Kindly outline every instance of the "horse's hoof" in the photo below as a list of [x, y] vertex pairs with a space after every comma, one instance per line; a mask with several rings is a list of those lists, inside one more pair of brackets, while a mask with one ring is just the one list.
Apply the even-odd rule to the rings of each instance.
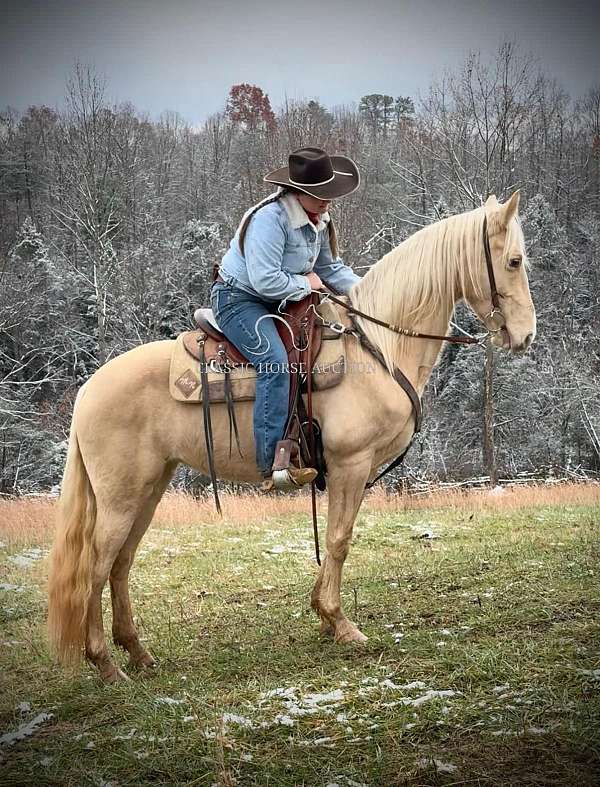
[[349, 624], [338, 627], [335, 636], [335, 642], [340, 644], [353, 643], [363, 644], [368, 641], [368, 637], [362, 633], [359, 629]]
[[113, 665], [112, 669], [108, 670], [101, 675], [103, 682], [107, 684], [123, 683], [127, 682], [131, 682], [131, 678], [119, 668]]
[[135, 659], [130, 659], [129, 663], [129, 667], [134, 670], [152, 672], [158, 668], [158, 664], [151, 654], [146, 652]]

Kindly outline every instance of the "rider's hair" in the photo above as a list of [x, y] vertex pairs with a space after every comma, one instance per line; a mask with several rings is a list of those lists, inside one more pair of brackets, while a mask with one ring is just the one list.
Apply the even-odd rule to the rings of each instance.
[[[262, 208], [277, 201], [287, 193], [300, 194], [306, 193], [300, 190], [289, 187], [285, 187], [271, 198], [257, 205], [245, 218], [241, 227], [238, 241], [241, 255], [244, 256], [244, 243], [247, 230], [251, 220], [256, 212]], [[331, 216], [328, 225], [328, 235], [332, 255], [334, 259], [338, 257], [338, 246], [337, 233]]]

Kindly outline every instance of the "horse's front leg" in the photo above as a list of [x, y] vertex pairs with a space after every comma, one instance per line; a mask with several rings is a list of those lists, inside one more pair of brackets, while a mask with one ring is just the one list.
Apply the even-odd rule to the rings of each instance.
[[329, 492], [328, 517], [326, 542], [327, 552], [311, 596], [311, 605], [321, 618], [321, 634], [332, 634], [337, 642], [363, 642], [367, 639], [351, 621], [347, 619], [342, 610], [340, 597], [342, 568], [350, 547], [354, 521], [363, 498], [365, 485], [368, 479], [371, 467], [371, 461], [366, 459], [361, 462], [350, 464], [329, 464], [328, 483]]

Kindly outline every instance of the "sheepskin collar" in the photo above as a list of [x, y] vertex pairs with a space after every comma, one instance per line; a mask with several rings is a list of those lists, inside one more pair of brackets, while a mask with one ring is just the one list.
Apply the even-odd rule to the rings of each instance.
[[320, 220], [316, 226], [311, 222], [306, 212], [294, 194], [288, 193], [283, 196], [279, 200], [284, 207], [286, 211], [291, 224], [294, 229], [298, 229], [307, 224], [311, 226], [317, 232], [325, 229], [330, 220], [330, 216], [327, 212], [321, 215]]

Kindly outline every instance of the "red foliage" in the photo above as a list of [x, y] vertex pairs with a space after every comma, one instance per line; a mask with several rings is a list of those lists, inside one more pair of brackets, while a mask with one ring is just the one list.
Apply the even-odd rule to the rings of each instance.
[[226, 108], [226, 114], [234, 123], [245, 124], [247, 129], [253, 130], [263, 126], [268, 130], [274, 130], [276, 123], [274, 114], [272, 110], [268, 96], [258, 86], [242, 83], [231, 87]]

